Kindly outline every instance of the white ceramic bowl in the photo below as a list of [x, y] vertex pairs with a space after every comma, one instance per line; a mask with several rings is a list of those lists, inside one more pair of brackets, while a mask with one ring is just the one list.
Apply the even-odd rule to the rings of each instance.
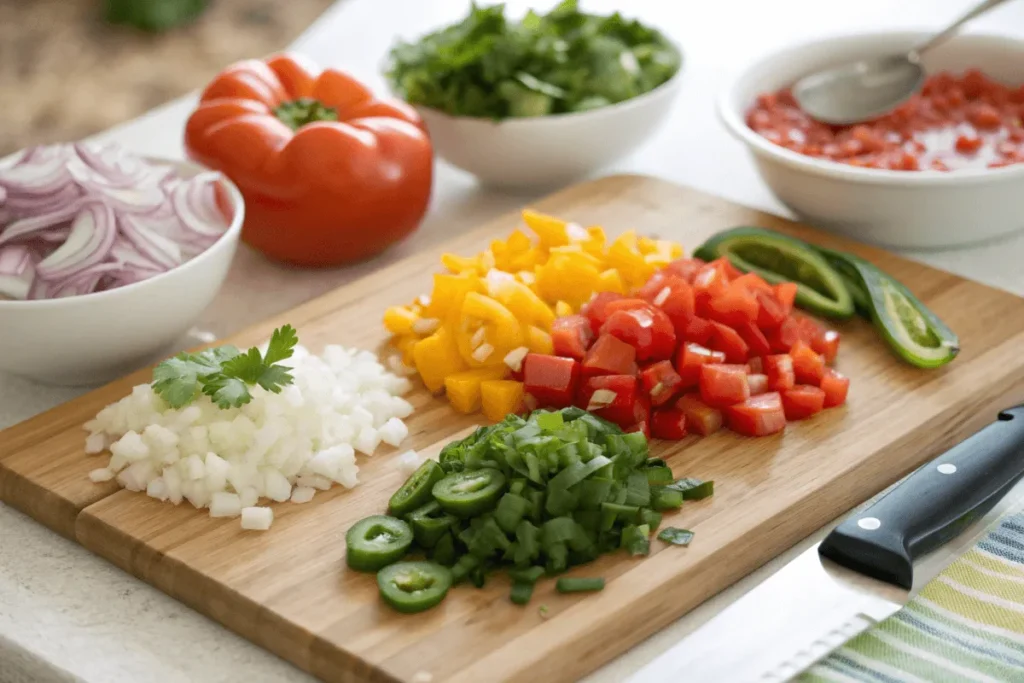
[[[743, 72], [722, 95], [718, 104], [720, 118], [729, 131], [747, 146], [761, 176], [775, 195], [804, 221], [863, 240], [897, 248], [946, 248], [985, 241], [1024, 229], [1024, 164], [996, 169], [971, 169], [952, 172], [923, 171], [907, 172], [859, 168], [804, 156], [769, 142], [745, 125], [745, 113], [759, 93], [786, 87], [812, 71], [857, 59], [905, 51], [929, 35], [921, 31], [843, 36], [790, 47], [757, 61]], [[995, 35], [968, 34], [957, 37], [929, 52], [924, 61], [928, 73], [944, 70], [959, 72], [975, 66], [994, 79], [1012, 85], [1024, 83], [1024, 41]]]
[[649, 137], [666, 118], [681, 81], [685, 62], [671, 79], [643, 95], [615, 104], [584, 112], [507, 119], [499, 121], [469, 117], [454, 117], [429, 108], [417, 107], [427, 126], [437, 154], [451, 164], [474, 175], [484, 186], [508, 189], [535, 189], [560, 187], [612, 163], [628, 154]]
[[[244, 217], [243, 199], [235, 185], [224, 179], [234, 210], [234, 218], [228, 229], [209, 249], [177, 268], [143, 281], [111, 290], [80, 296], [46, 300], [18, 301], [0, 300], [0, 370], [49, 384], [72, 386], [94, 385], [114, 379], [154, 361], [180, 339], [211, 302], [223, 283], [237, 246]], [[203, 170], [191, 163], [150, 160], [159, 163], [174, 163], [188, 176]]]

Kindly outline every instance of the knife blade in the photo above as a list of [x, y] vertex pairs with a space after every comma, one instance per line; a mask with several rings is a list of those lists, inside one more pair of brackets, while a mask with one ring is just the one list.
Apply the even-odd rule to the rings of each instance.
[[819, 543], [811, 547], [713, 619], [629, 679], [636, 683], [685, 680], [689, 683], [770, 683], [789, 680], [852, 638], [897, 612], [941, 567], [915, 575], [914, 567], [930, 552], [951, 541], [993, 508], [1024, 474], [1024, 405], [1001, 411], [994, 422], [915, 471], [879, 499], [848, 516]]

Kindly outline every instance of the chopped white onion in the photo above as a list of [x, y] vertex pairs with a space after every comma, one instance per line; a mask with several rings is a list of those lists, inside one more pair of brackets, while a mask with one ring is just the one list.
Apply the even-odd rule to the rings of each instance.
[[486, 338], [486, 328], [482, 326], [476, 330], [471, 338], [470, 345], [471, 349], [476, 349], [484, 343]]
[[653, 300], [653, 304], [657, 306], [662, 306], [665, 302], [671, 293], [671, 288], [667, 287], [662, 288]]
[[590, 411], [606, 407], [614, 402], [617, 397], [617, 393], [607, 389], [597, 389], [592, 395], [586, 410]]
[[429, 335], [436, 331], [440, 327], [441, 321], [435, 318], [421, 318], [412, 323], [412, 328], [413, 332], [421, 336]]
[[404, 476], [409, 476], [422, 464], [422, 460], [418, 453], [414, 450], [409, 450], [399, 455], [396, 462], [399, 469]]
[[273, 521], [273, 509], [266, 507], [254, 507], [251, 506], [241, 509], [241, 528], [247, 530], [254, 530], [265, 531], [270, 529]]
[[529, 351], [528, 347], [522, 346], [509, 351], [504, 358], [504, 362], [513, 372], [521, 372], [523, 362]]
[[111, 448], [109, 464], [89, 475], [98, 482], [116, 478], [122, 486], [177, 504], [187, 499], [195, 507], [209, 507], [211, 516], [238, 516], [243, 508], [254, 507], [262, 500], [305, 502], [315, 490], [326, 490], [336, 483], [351, 488], [359, 483], [356, 451], [370, 456], [382, 441], [396, 447], [409, 436], [402, 418], [410, 416], [413, 406], [396, 394], [409, 389], [409, 382], [386, 371], [373, 354], [329, 345], [319, 357], [298, 346], [288, 362], [295, 382], [276, 394], [254, 386], [252, 401], [241, 408], [219, 409], [204, 395], [183, 409], [172, 409], [147, 385], [139, 385], [124, 399], [107, 407], [86, 424], [88, 449]]
[[471, 355], [473, 359], [478, 362], [483, 363], [491, 356], [494, 351], [494, 347], [488, 343], [483, 343], [474, 350]]

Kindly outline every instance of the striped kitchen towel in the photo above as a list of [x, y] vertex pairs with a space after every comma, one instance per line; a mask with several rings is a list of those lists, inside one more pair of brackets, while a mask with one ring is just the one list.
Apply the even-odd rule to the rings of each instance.
[[1007, 516], [978, 544], [948, 567], [897, 614], [855, 638], [801, 675], [797, 680], [810, 683], [1024, 683], [1024, 513]]

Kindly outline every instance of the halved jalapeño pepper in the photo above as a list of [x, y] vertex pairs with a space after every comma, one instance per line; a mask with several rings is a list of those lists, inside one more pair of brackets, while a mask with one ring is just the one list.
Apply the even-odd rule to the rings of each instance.
[[392, 564], [381, 569], [376, 576], [381, 598], [397, 611], [405, 613], [416, 613], [430, 608], [441, 602], [452, 584], [452, 574], [449, 569], [437, 563], [426, 561], [411, 561]]
[[407, 520], [411, 527], [416, 543], [423, 548], [433, 548], [438, 541], [457, 522], [457, 518], [445, 512], [437, 501], [432, 500], [425, 505], [407, 514]]
[[869, 299], [871, 317], [875, 326], [896, 354], [912, 365], [923, 368], [933, 368], [941, 366], [953, 360], [959, 351], [959, 340], [957, 335], [903, 285], [863, 259], [849, 254], [822, 249], [823, 254], [831, 260], [844, 262], [858, 278], [857, 284], [865, 291]]
[[444, 477], [444, 472], [440, 465], [435, 460], [426, 460], [421, 465], [391, 497], [389, 503], [389, 510], [392, 515], [402, 517], [430, 501], [432, 489], [435, 483]]
[[799, 307], [829, 318], [848, 318], [855, 313], [854, 300], [844, 283], [843, 276], [832, 267], [823, 256], [806, 243], [766, 229], [747, 227], [738, 227], [716, 234], [695, 251], [694, 255], [707, 261], [725, 257], [738, 269], [745, 272], [755, 272], [770, 283], [793, 282], [797, 284], [796, 302]]
[[399, 519], [384, 515], [373, 515], [357, 522], [346, 532], [346, 560], [349, 567], [362, 571], [375, 571], [402, 558], [412, 544], [413, 532], [407, 523]]
[[478, 470], [457, 472], [449, 474], [433, 485], [432, 494], [445, 511], [459, 517], [471, 517], [493, 509], [504, 492], [506, 479], [500, 470], [488, 468], [483, 468]]

